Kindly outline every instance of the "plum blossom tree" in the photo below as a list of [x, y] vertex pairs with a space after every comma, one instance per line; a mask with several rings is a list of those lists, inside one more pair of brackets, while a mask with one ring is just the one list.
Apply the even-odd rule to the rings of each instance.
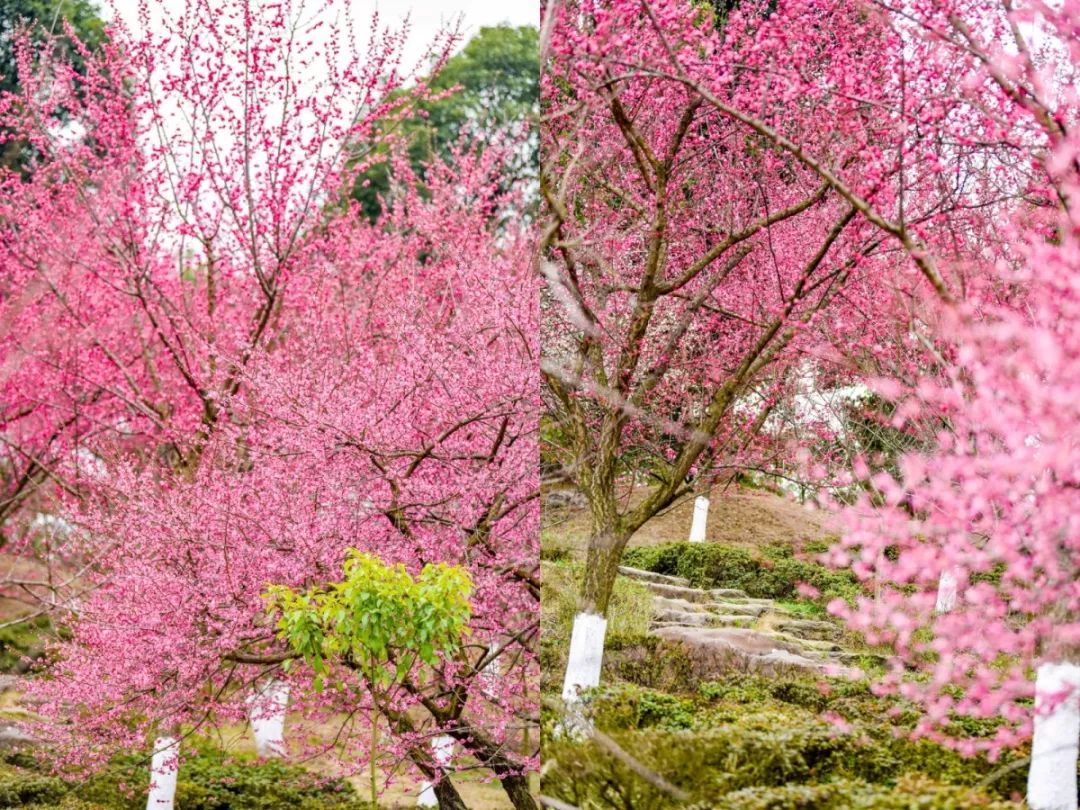
[[[367, 765], [372, 722], [391, 730], [381, 761], [389, 778], [397, 761], [454, 797], [454, 761], [437, 768], [426, 740], [436, 733], [454, 738], [464, 756], [494, 772], [516, 807], [532, 808], [525, 775], [536, 766], [536, 751], [522, 749], [522, 732], [537, 721], [537, 318], [532, 234], [520, 216], [522, 189], [505, 186], [500, 168], [518, 147], [514, 138], [425, 166], [424, 184], [404, 182], [376, 226], [343, 202], [363, 165], [348, 144], [371, 141], [386, 118], [401, 115], [427, 90], [401, 62], [403, 34], [372, 27], [366, 49], [344, 7], [191, 0], [148, 34], [152, 4], [141, 5], [142, 34], [118, 26], [99, 55], [85, 52], [85, 77], [62, 62], [36, 64], [23, 52], [23, 95], [3, 100], [4, 125], [32, 141], [42, 158], [31, 177], [5, 176], [0, 211], [5, 284], [0, 305], [6, 445], [36, 466], [53, 487], [35, 492], [39, 508], [60, 512], [73, 530], [56, 554], [65, 576], [28, 584], [46, 610], [70, 609], [71, 639], [53, 649], [49, 675], [32, 686], [47, 722], [36, 730], [74, 762], [93, 766], [120, 748], [141, 748], [156, 736], [179, 740], [204, 728], [247, 718], [249, 696], [272, 679], [289, 687], [291, 737], [350, 771]], [[270, 584], [305, 590], [337, 579], [348, 548], [418, 572], [427, 564], [461, 565], [472, 581], [470, 641], [401, 672], [392, 701], [375, 704], [344, 667], [333, 668], [332, 688], [314, 689], [314, 674], [278, 636], [262, 594]], [[39, 114], [59, 106], [93, 138], [66, 139]], [[305, 732], [336, 722], [340, 733], [320, 744]], [[411, 178], [408, 158], [392, 152], [395, 177]], [[505, 678], [481, 677], [497, 658]], [[436, 43], [444, 59], [454, 39]]]
[[[990, 145], [956, 158], [961, 183], [936, 172], [952, 145], [927, 139], [913, 154], [903, 122], [906, 95], [903, 36], [856, 3], [745, 3], [716, 19], [706, 9], [678, 0], [611, 3], [558, 3], [548, 10], [550, 54], [545, 66], [542, 186], [549, 216], [543, 236], [548, 300], [543, 327], [545, 407], [557, 429], [550, 451], [588, 500], [591, 526], [579, 616], [602, 616], [607, 607], [618, 561], [628, 540], [646, 521], [686, 494], [707, 489], [713, 479], [748, 469], [775, 470], [808, 446], [772, 418], [792, 400], [806, 371], [853, 375], [850, 347], [887, 341], [891, 322], [881, 304], [926, 284], [948, 296], [948, 283], [922, 247], [927, 240], [966, 230], [968, 206], [992, 204], [1013, 191], [967, 179]], [[566, 694], [596, 683], [600, 655], [590, 651], [591, 672], [567, 673]], [[619, 480], [645, 480], [644, 492], [623, 490]], [[927, 106], [922, 117], [943, 114]]]
[[[1078, 717], [1076, 530], [1074, 493], [1077, 221], [1077, 7], [1073, 4], [959, 2], [867, 3], [859, 11], [883, 32], [880, 53], [896, 69], [877, 97], [851, 62], [847, 36], [829, 51], [829, 83], [805, 71], [787, 71], [779, 87], [795, 97], [828, 98], [822, 118], [843, 131], [852, 112], [850, 102], [879, 104], [891, 111], [895, 126], [858, 161], [845, 166], [819, 144], [792, 136], [759, 112], [721, 96], [723, 76], [707, 76], [669, 42], [665, 79], [698, 90], [713, 108], [743, 123], [817, 176], [901, 251], [923, 282], [902, 279], [895, 287], [904, 295], [874, 310], [885, 330], [902, 324], [909, 337], [902, 349], [851, 353], [893, 408], [892, 426], [930, 440], [901, 460], [894, 476], [859, 464], [869, 495], [845, 515], [850, 528], [838, 559], [878, 586], [875, 598], [833, 607], [873, 638], [897, 646], [898, 667], [886, 684], [924, 702], [928, 710], [918, 731], [947, 739], [946, 726], [957, 714], [998, 719], [996, 736], [952, 741], [964, 750], [998, 750], [1034, 734], [1028, 801], [1035, 808], [1075, 808]], [[834, 6], [810, 2], [778, 4], [766, 30], [772, 47], [794, 40], [809, 45], [814, 36], [791, 19]], [[933, 676], [923, 682], [905, 678], [901, 663], [928, 668]], [[945, 188], [951, 204], [928, 217], [921, 214]], [[660, 32], [668, 18], [642, 7]], [[871, 193], [889, 175], [891, 194]]]
[[1025, 191], [997, 221], [1006, 249], [968, 255], [973, 283], [957, 305], [933, 298], [923, 304], [936, 327], [931, 334], [935, 356], [923, 362], [937, 371], [910, 385], [893, 379], [878, 384], [898, 405], [897, 425], [936, 422], [940, 428], [932, 450], [906, 455], [896, 476], [875, 475], [876, 509], [866, 500], [848, 515], [846, 542], [860, 574], [890, 584], [875, 601], [835, 609], [873, 637], [894, 644], [904, 662], [929, 669], [930, 679], [913, 683], [897, 669], [885, 684], [927, 705], [920, 732], [948, 739], [947, 724], [956, 714], [999, 719], [998, 734], [982, 740], [953, 740], [964, 750], [996, 750], [1033, 735], [1028, 801], [1032, 808], [1075, 808], [1080, 706], [1078, 540], [1075, 513], [1077, 435], [1075, 405], [1080, 354], [1077, 343], [1078, 227], [1076, 203], [1080, 175], [1075, 130], [1079, 116], [1076, 68], [1078, 40], [1076, 4], [996, 3], [923, 4], [894, 24], [907, 31], [929, 81], [948, 70], [960, 74], [945, 88], [964, 118], [940, 124], [940, 133], [962, 143], [998, 141], [1015, 156], [987, 167]]

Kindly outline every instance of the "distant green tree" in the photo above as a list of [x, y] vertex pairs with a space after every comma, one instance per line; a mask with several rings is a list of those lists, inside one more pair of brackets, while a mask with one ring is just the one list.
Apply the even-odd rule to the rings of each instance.
[[[41, 44], [52, 34], [55, 38], [52, 46], [82, 73], [85, 62], [65, 32], [64, 21], [68, 23], [78, 39], [91, 50], [100, 46], [105, 40], [105, 23], [96, 4], [90, 0], [0, 0], [0, 92], [10, 93], [19, 91], [19, 79], [16, 64], [16, 44], [18, 31], [25, 29], [29, 33], [33, 42]], [[31, 157], [26, 144], [20, 141], [6, 141], [0, 151], [0, 167], [25, 170]]]
[[[472, 139], [481, 146], [506, 129], [535, 119], [539, 109], [539, 36], [537, 27], [504, 25], [482, 28], [461, 51], [450, 58], [431, 82], [431, 88], [437, 92], [458, 88], [450, 97], [418, 103], [414, 115], [399, 124], [399, 134], [406, 139], [409, 158], [415, 170], [423, 178], [424, 167], [434, 155], [448, 158], [452, 149], [463, 137]], [[382, 199], [390, 190], [392, 178], [389, 164], [380, 161], [366, 170], [358, 177], [353, 193], [364, 214], [374, 221], [382, 212]], [[535, 176], [539, 150], [535, 127], [525, 150], [507, 171], [508, 181]]]

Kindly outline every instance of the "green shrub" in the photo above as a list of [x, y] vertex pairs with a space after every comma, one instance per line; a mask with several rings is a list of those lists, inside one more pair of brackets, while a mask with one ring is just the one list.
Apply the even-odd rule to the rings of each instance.
[[[617, 742], [635, 758], [687, 792], [696, 800], [712, 802], [731, 791], [755, 785], [781, 785], [794, 781], [806, 781], [837, 769], [837, 763], [850, 757], [851, 738], [836, 735], [822, 723], [815, 729], [791, 729], [786, 719], [771, 730], [750, 732], [734, 727], [692, 732], [664, 732], [653, 729], [615, 734]], [[559, 740], [550, 744], [545, 752], [544, 792], [580, 806], [607, 806], [606, 795], [610, 785], [618, 785], [624, 804], [641, 810], [671, 806], [670, 797], [636, 775], [626, 764], [592, 745]]]
[[969, 789], [941, 785], [918, 779], [908, 779], [893, 787], [883, 787], [852, 780], [816, 785], [788, 785], [777, 788], [751, 788], [735, 792], [724, 797], [723, 810], [985, 810], [1013, 810], [1019, 806], [1010, 802], [995, 801], [985, 795]]
[[0, 778], [0, 807], [20, 807], [32, 804], [54, 804], [64, 797], [68, 790], [68, 786], [58, 778], [34, 774], [4, 773]]
[[55, 803], [23, 805], [23, 810], [114, 810], [99, 804], [90, 803], [68, 794]]
[[655, 690], [628, 685], [598, 688], [590, 697], [590, 712], [597, 726], [609, 730], [617, 728], [623, 729], [656, 728], [668, 730], [689, 729], [695, 724], [698, 708], [693, 701]]
[[[883, 736], [867, 736], [861, 728], [854, 733], [840, 733], [828, 723], [785, 714], [758, 713], [735, 725], [709, 730], [667, 732], [652, 728], [642, 731], [610, 732], [620, 746], [638, 761], [687, 793], [703, 807], [779, 810], [787, 808], [913, 810], [950, 810], [1017, 807], [999, 798], [1016, 792], [1016, 785], [995, 786], [996, 799], [975, 788], [991, 766], [983, 760], [963, 760], [930, 743], [899, 740], [892, 744]], [[557, 740], [545, 747], [544, 792], [583, 807], [628, 806], [650, 810], [675, 806], [670, 797], [639, 776], [621, 760], [611, 756], [592, 743]], [[612, 785], [618, 785], [618, 801], [614, 801]]]
[[838, 597], [851, 601], [861, 590], [852, 572], [845, 570], [834, 570], [813, 561], [796, 557], [790, 546], [770, 546], [754, 549], [748, 547], [712, 544], [671, 543], [660, 545], [627, 549], [623, 557], [623, 564], [660, 573], [685, 577], [696, 587], [712, 588], [717, 587], [743, 589], [750, 597], [791, 600], [797, 595], [797, 586], [801, 583], [809, 584], [820, 592], [820, 604]]
[[[590, 696], [590, 711], [598, 728], [607, 731], [637, 758], [701, 800], [746, 788], [798, 784], [813, 785], [847, 779], [886, 786], [898, 783], [913, 774], [932, 782], [970, 789], [993, 775], [997, 778], [983, 792], [1001, 799], [1024, 792], [1027, 768], [1006, 768], [1027, 753], [1021, 749], [1008, 751], [995, 763], [981, 756], [968, 758], [927, 739], [913, 740], [907, 734], [919, 716], [917, 708], [898, 698], [874, 696], [867, 682], [833, 681], [825, 688], [813, 677], [734, 676], [701, 684], [694, 695], [676, 696], [637, 686], [611, 683]], [[545, 745], [545, 763], [553, 756], [563, 770], [551, 771], [552, 784], [609, 784], [603, 780], [629, 780], [627, 791], [647, 806], [663, 797], [649, 797], [648, 788], [634, 784], [640, 780], [601, 752], [559, 750], [566, 741], [555, 741], [552, 749]], [[826, 712], [838, 715], [850, 724], [844, 731], [821, 714]]]
[[[207, 743], [191, 740], [198, 750], [197, 756], [182, 760], [176, 794], [177, 810], [352, 810], [365, 810], [371, 806], [361, 799], [348, 782], [324, 778], [302, 768], [277, 761], [258, 761], [241, 757], [231, 757]], [[0, 773], [0, 808], [22, 808], [26, 810], [144, 810], [149, 776], [146, 757], [138, 755], [118, 756], [107, 768], [84, 779], [68, 781], [42, 772], [44, 766], [30, 755], [19, 756], [17, 765], [10, 754], [4, 757], [6, 765]]]
[[[369, 806], [367, 802], [361, 801], [350, 784], [341, 780], [328, 780], [302, 768], [278, 760], [258, 761], [243, 757], [234, 757], [206, 743], [199, 743], [198, 756], [181, 761], [175, 801], [179, 810], [318, 810], [323, 807], [338, 810], [358, 810]], [[142, 810], [146, 804], [145, 791], [149, 776], [143, 758], [125, 757], [116, 761], [111, 768], [74, 787], [72, 793], [80, 799], [118, 810]]]

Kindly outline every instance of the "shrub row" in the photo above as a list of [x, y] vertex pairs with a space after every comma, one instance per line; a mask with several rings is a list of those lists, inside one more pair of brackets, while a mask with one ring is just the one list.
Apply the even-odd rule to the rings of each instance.
[[851, 601], [860, 591], [860, 585], [849, 570], [835, 570], [813, 561], [797, 557], [791, 546], [765, 546], [758, 548], [717, 544], [689, 543], [671, 543], [630, 548], [623, 555], [623, 564], [659, 573], [685, 577], [696, 587], [742, 588], [750, 597], [786, 600], [797, 597], [797, 586], [801, 583], [809, 584], [820, 592], [820, 601], [825, 602], [837, 597]]
[[[198, 756], [182, 761], [176, 794], [177, 810], [338, 810], [367, 810], [369, 803], [360, 799], [352, 786], [343, 780], [328, 780], [302, 768], [277, 761], [258, 761], [228, 756], [219, 749], [207, 745], [200, 748]], [[33, 759], [24, 752], [8, 754], [0, 776], [0, 807], [30, 810], [144, 810], [146, 803], [147, 769], [144, 759], [135, 757], [120, 757], [107, 769], [82, 781], [69, 781], [41, 772]]]

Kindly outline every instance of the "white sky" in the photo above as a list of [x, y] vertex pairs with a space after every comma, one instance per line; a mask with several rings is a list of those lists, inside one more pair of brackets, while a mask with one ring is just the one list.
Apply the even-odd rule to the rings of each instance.
[[[479, 28], [503, 23], [538, 26], [539, 22], [539, 0], [400, 0], [350, 0], [354, 20], [365, 20], [377, 9], [384, 24], [394, 27], [408, 14], [411, 18], [411, 33], [405, 61], [412, 61], [421, 57], [440, 30], [462, 18], [463, 41], [467, 41]], [[131, 28], [135, 28], [138, 0], [101, 0], [104, 14], [111, 17], [114, 8]], [[168, 8], [170, 0], [157, 0], [158, 8]]]

